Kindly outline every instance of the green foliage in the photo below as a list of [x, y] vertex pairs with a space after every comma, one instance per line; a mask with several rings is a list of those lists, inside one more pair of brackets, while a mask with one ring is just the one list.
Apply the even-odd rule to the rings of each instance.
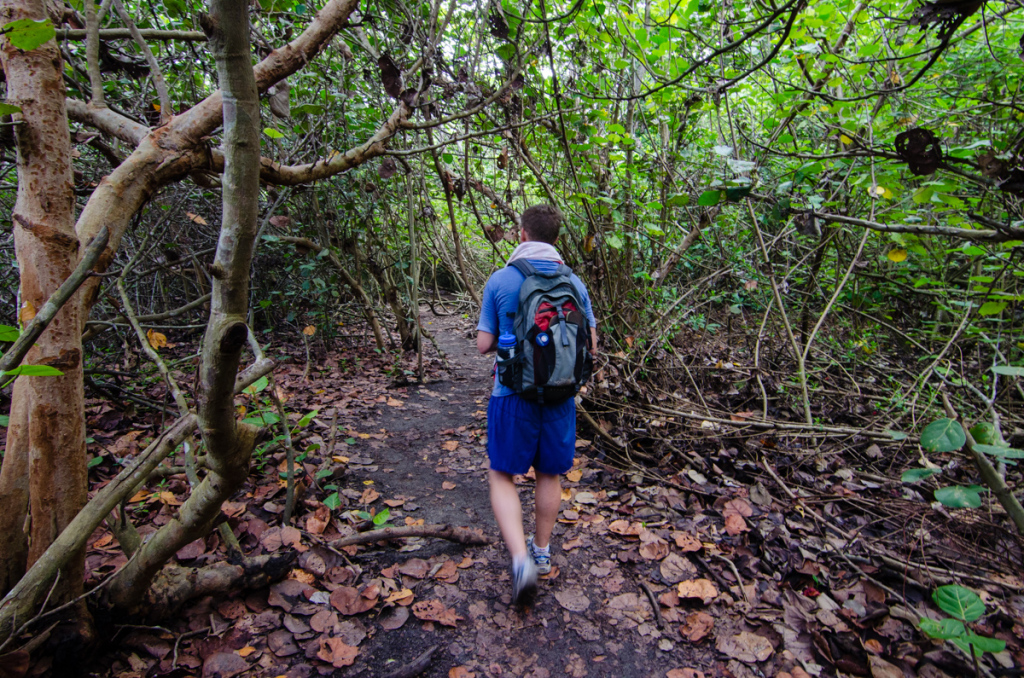
[[921, 432], [921, 445], [927, 450], [933, 452], [951, 452], [961, 449], [966, 442], [966, 436], [961, 425], [957, 421], [946, 418], [942, 418], [931, 423]]
[[980, 493], [987, 490], [983, 487], [976, 485], [969, 486], [950, 486], [941, 488], [935, 491], [934, 495], [936, 500], [946, 507], [953, 508], [980, 508], [982, 503]]
[[27, 51], [35, 49], [55, 37], [55, 29], [53, 23], [47, 19], [37, 21], [29, 19], [21, 19], [4, 24], [0, 29], [0, 33], [4, 34], [11, 43], [19, 49]]
[[981, 599], [974, 591], [959, 585], [947, 585], [937, 588], [932, 595], [933, 600], [939, 608], [951, 616], [937, 621], [923, 617], [919, 623], [920, 630], [930, 637], [941, 640], [950, 640], [967, 654], [978, 656], [986, 652], [995, 653], [1005, 649], [1005, 641], [986, 637], [967, 630], [966, 623], [977, 621], [986, 613], [986, 607]]
[[915, 468], [904, 472], [901, 477], [901, 481], [905, 483], [915, 483], [932, 476], [941, 473], [941, 469], [931, 468]]

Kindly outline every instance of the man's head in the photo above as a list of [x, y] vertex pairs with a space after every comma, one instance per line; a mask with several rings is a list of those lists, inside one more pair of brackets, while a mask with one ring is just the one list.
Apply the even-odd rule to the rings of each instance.
[[548, 204], [539, 204], [525, 210], [520, 219], [520, 224], [522, 232], [521, 238], [522, 242], [531, 241], [538, 241], [553, 244], [558, 237], [561, 223], [563, 218], [561, 212], [553, 206]]

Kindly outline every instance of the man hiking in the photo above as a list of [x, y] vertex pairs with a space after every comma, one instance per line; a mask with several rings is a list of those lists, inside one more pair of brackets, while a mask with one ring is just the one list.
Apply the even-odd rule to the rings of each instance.
[[[537, 591], [537, 576], [551, 571], [550, 537], [560, 509], [561, 497], [560, 475], [571, 469], [575, 452], [576, 418], [574, 395], [589, 376], [597, 340], [596, 323], [587, 289], [563, 262], [555, 246], [563, 215], [552, 205], [542, 204], [525, 209], [520, 220], [520, 243], [504, 268], [493, 273], [485, 286], [476, 346], [482, 354], [498, 350], [494, 385], [488, 408], [488, 441], [490, 497], [495, 517], [512, 559], [513, 603], [528, 603]], [[527, 473], [532, 465], [535, 471], [535, 534], [528, 541], [525, 537], [521, 504], [512, 476]]]

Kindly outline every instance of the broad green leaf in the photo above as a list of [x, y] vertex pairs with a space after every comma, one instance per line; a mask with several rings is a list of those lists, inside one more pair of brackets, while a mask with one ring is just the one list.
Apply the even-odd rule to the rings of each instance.
[[93, 468], [103, 463], [105, 457], [99, 456], [90, 459], [87, 463], [87, 468]]
[[891, 261], [897, 263], [904, 262], [907, 258], [907, 250], [899, 248], [888, 251], [887, 258]]
[[605, 237], [605, 242], [611, 247], [617, 250], [621, 249], [623, 246], [623, 242], [621, 238], [614, 234], [612, 234]]
[[724, 192], [718, 189], [703, 191], [698, 200], [698, 205], [703, 206], [713, 206], [719, 204], [724, 196]]
[[254, 416], [248, 417], [242, 420], [242, 422], [248, 424], [256, 426], [270, 426], [280, 422], [280, 417], [276, 414], [268, 412], [262, 412]]
[[1006, 645], [1005, 641], [978, 635], [974, 633], [966, 633], [962, 640], [974, 646], [976, 657], [985, 652], [994, 653], [1000, 652], [1005, 649]]
[[332, 510], [336, 509], [340, 507], [341, 503], [340, 497], [338, 492], [334, 492], [323, 500], [323, 504]]
[[389, 508], [385, 508], [385, 509], [373, 517], [373, 522], [375, 526], [380, 526], [387, 522], [390, 517], [390, 513]]
[[354, 445], [357, 443], [356, 439], [352, 437], [348, 437], [350, 438], [346, 438], [344, 442], [349, 446]]
[[941, 473], [941, 469], [927, 468], [916, 468], [905, 471], [901, 476], [901, 481], [905, 483], [914, 483], [932, 476]]
[[15, 342], [20, 335], [20, 331], [18, 328], [5, 325], [0, 325], [0, 342]]
[[64, 373], [52, 366], [42, 365], [22, 365], [4, 373], [8, 377], [18, 376], [60, 376]]
[[0, 415], [0, 426], [4, 427], [8, 427], [9, 425], [9, 416], [7, 415]]
[[279, 139], [284, 138], [285, 135], [279, 131], [273, 128], [267, 127], [263, 131], [266, 135], [272, 139]]
[[1024, 450], [984, 444], [975, 444], [974, 449], [985, 454], [1008, 459], [1024, 459]]
[[296, 424], [296, 428], [303, 428], [309, 425], [313, 418], [318, 415], [318, 410], [312, 410], [301, 418]]
[[934, 495], [936, 500], [948, 508], [980, 508], [981, 502], [980, 492], [984, 489], [979, 486], [948, 486], [935, 491]]
[[268, 387], [269, 381], [267, 377], [263, 376], [249, 386], [244, 389], [244, 392], [248, 394], [255, 394], [264, 390]]
[[713, 149], [716, 155], [724, 157], [732, 155], [733, 150], [732, 146], [728, 145], [716, 145]]
[[937, 621], [927, 618], [922, 618], [919, 623], [920, 630], [931, 638], [946, 640], [962, 636], [965, 634], [965, 627], [963, 622], [958, 619], [946, 618]]
[[946, 418], [942, 418], [926, 426], [920, 436], [921, 444], [926, 450], [933, 452], [949, 452], [961, 449], [966, 441], [966, 435], [958, 421]]
[[330, 469], [323, 469], [316, 472], [315, 477], [316, 480], [320, 480], [327, 477], [331, 476], [334, 472]]
[[904, 432], [887, 430], [883, 431], [890, 436], [892, 440], [897, 441], [901, 441], [906, 439], [910, 436]]
[[1018, 366], [1000, 365], [992, 368], [992, 371], [998, 374], [1006, 376], [1024, 376], [1024, 367]]
[[965, 622], [974, 622], [985, 614], [986, 607], [980, 597], [971, 589], [955, 584], [939, 586], [932, 594], [932, 599], [940, 609], [955, 618]]
[[10, 115], [16, 113], [21, 112], [22, 109], [18, 106], [6, 103], [0, 103], [0, 115]]
[[969, 430], [976, 443], [987, 445], [1000, 445], [1004, 442], [1001, 437], [998, 431], [992, 423], [986, 422], [980, 422]]
[[36, 21], [29, 19], [21, 19], [4, 24], [2, 31], [14, 47], [26, 51], [35, 49], [55, 36], [55, 29], [52, 22], [47, 19]]
[[1008, 302], [1002, 301], [990, 301], [983, 304], [978, 311], [979, 315], [983, 316], [987, 316], [999, 314], [1008, 306]]

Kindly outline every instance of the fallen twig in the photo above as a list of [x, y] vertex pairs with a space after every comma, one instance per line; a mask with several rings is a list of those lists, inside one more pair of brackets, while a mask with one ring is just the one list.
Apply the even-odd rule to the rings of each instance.
[[665, 629], [665, 622], [662, 614], [660, 610], [660, 605], [654, 593], [646, 583], [640, 580], [639, 584], [641, 588], [647, 596], [653, 609], [657, 625], [659, 629]]
[[491, 543], [490, 539], [482, 534], [463, 527], [435, 524], [416, 526], [396, 526], [353, 535], [341, 538], [329, 543], [334, 548], [371, 543], [381, 541], [414, 537], [430, 537], [443, 539], [467, 545], [486, 545]]
[[385, 678], [413, 678], [423, 672], [429, 665], [433, 655], [439, 646], [435, 645], [427, 650], [413, 661], [386, 675]]

